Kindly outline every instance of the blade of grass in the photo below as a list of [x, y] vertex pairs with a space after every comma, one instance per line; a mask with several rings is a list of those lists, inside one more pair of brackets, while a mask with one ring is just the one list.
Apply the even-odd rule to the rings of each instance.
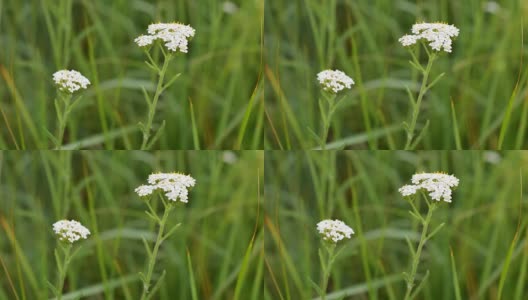
[[460, 138], [460, 134], [457, 120], [456, 115], [454, 104], [452, 100], [451, 101], [451, 106], [453, 125], [453, 132], [455, 139], [456, 150], [462, 150], [461, 142]]
[[460, 290], [458, 278], [458, 274], [456, 269], [455, 260], [452, 248], [450, 247], [451, 268], [452, 277], [455, 295], [455, 299], [458, 300], [462, 300], [460, 292]]
[[193, 105], [192, 101], [189, 97], [189, 102], [191, 118], [192, 126], [192, 133], [194, 146], [194, 150], [200, 150], [200, 145], [198, 135], [198, 129], [196, 123]]

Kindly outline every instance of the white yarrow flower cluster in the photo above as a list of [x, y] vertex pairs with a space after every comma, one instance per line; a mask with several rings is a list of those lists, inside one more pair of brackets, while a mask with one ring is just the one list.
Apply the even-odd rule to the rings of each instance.
[[441, 23], [417, 23], [412, 26], [412, 35], [405, 35], [398, 40], [404, 46], [410, 46], [416, 44], [416, 42], [422, 39], [428, 42], [430, 47], [434, 50], [439, 51], [451, 52], [452, 48], [452, 39], [459, 35], [459, 29], [452, 25]]
[[329, 241], [335, 243], [345, 238], [350, 238], [354, 233], [353, 229], [348, 226], [343, 222], [339, 220], [332, 220], [329, 219], [321, 221], [317, 224], [317, 229], [320, 234], [325, 241]]
[[61, 70], [53, 73], [53, 79], [56, 85], [61, 91], [70, 93], [71, 94], [81, 89], [86, 89], [89, 84], [90, 86], [90, 81], [79, 72], [74, 70]]
[[71, 243], [71, 244], [81, 239], [86, 239], [90, 235], [90, 231], [79, 222], [74, 220], [68, 221], [70, 220], [61, 220], [53, 224], [53, 230], [58, 237], [61, 241], [65, 241]]
[[354, 83], [353, 79], [348, 76], [343, 72], [339, 70], [325, 70], [317, 73], [317, 79], [324, 90], [332, 93], [336, 94], [340, 91], [346, 88], [349, 90]]
[[156, 23], [148, 26], [148, 35], [141, 35], [134, 40], [139, 47], [147, 47], [157, 40], [161, 40], [169, 51], [188, 53], [188, 42], [195, 34], [195, 30], [191, 26], [178, 23]]
[[179, 199], [181, 202], [188, 203], [188, 188], [193, 187], [197, 181], [190, 176], [178, 173], [155, 173], [148, 176], [148, 185], [142, 185], [135, 189], [135, 192], [142, 197], [150, 195], [158, 189], [163, 191], [168, 199], [172, 201], [176, 201]]
[[421, 173], [417, 174], [414, 174], [411, 179], [412, 185], [406, 185], [400, 188], [399, 191], [404, 197], [413, 195], [420, 190], [424, 190], [428, 192], [429, 196], [434, 200], [439, 201], [451, 202], [452, 196], [452, 189], [458, 186], [459, 180], [455, 176], [441, 173]]

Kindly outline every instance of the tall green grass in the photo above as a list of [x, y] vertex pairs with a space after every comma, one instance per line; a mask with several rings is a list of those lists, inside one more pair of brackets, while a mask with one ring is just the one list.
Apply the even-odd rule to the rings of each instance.
[[[460, 35], [453, 44], [453, 52], [439, 58], [433, 67], [431, 79], [442, 73], [446, 74], [425, 96], [418, 124], [420, 129], [430, 120], [429, 128], [417, 149], [435, 150], [442, 149], [523, 149], [528, 146], [526, 117], [528, 113], [528, 70], [525, 66], [527, 55], [528, 3], [521, 0], [497, 1], [501, 8], [495, 13], [486, 12], [485, 6], [488, 1], [476, 0], [459, 1], [455, 0], [416, 1], [397, 0], [361, 1], [345, 0], [296, 0], [292, 1], [267, 1], [265, 10], [266, 66], [265, 72], [267, 83], [265, 112], [267, 117], [265, 144], [266, 149], [309, 149], [317, 146], [311, 138], [308, 128], [319, 128], [321, 122], [317, 104], [320, 88], [316, 81], [316, 74], [325, 69], [341, 69], [356, 81], [335, 115], [327, 149], [402, 149], [406, 138], [402, 122], [409, 119], [410, 110], [406, 88], [415, 95], [419, 89], [420, 74], [409, 65], [411, 57], [397, 40], [409, 31], [413, 23], [421, 21], [432, 22], [441, 21], [456, 25], [460, 30]], [[422, 52], [421, 60], [424, 65], [427, 58]]]
[[[320, 299], [310, 284], [310, 278], [319, 278], [321, 273], [317, 253], [320, 243], [316, 228], [317, 221], [329, 218], [342, 220], [356, 231], [352, 239], [342, 243], [344, 247], [333, 267], [328, 290], [328, 299], [402, 299], [406, 288], [402, 273], [409, 270], [411, 256], [406, 241], [407, 236], [415, 246], [420, 236], [421, 225], [409, 214], [409, 205], [398, 192], [398, 188], [407, 183], [415, 172], [445, 171], [459, 178], [461, 182], [453, 195], [453, 203], [439, 206], [433, 217], [431, 229], [444, 222], [445, 226], [425, 246], [418, 272], [419, 280], [429, 269], [430, 275], [416, 299], [525, 299], [527, 293], [526, 272], [528, 265], [527, 239], [528, 221], [526, 214], [528, 206], [526, 190], [527, 179], [528, 153], [523, 151], [500, 152], [500, 162], [493, 153], [478, 151], [367, 151], [283, 152], [266, 152], [265, 171], [265, 256], [266, 272], [264, 299]], [[421, 210], [426, 210], [425, 202], [420, 204]]]
[[70, 266], [64, 290], [66, 299], [139, 299], [142, 289], [138, 274], [143, 270], [147, 262], [142, 237], [151, 243], [156, 237], [156, 230], [145, 213], [146, 206], [133, 190], [144, 182], [150, 173], [178, 171], [190, 174], [198, 181], [190, 193], [189, 203], [178, 205], [172, 213], [168, 226], [182, 223], [176, 232], [162, 244], [154, 274], [155, 279], [165, 269], [167, 275], [153, 299], [261, 299], [264, 268], [262, 261], [263, 233], [260, 218], [260, 198], [263, 176], [263, 151], [243, 151], [228, 153], [230, 160], [224, 159], [224, 152], [197, 151], [143, 152], [138, 151], [28, 152], [0, 152], [0, 258], [0, 299], [48, 299], [53, 296], [45, 281], [55, 282], [57, 272], [54, 264], [53, 253], [57, 240], [51, 229], [53, 222], [64, 218], [80, 220], [92, 233], [88, 240], [79, 243], [82, 247]]
[[93, 82], [71, 116], [65, 138], [65, 149], [138, 149], [141, 143], [141, 133], [136, 123], [144, 120], [146, 111], [142, 88], [151, 94], [155, 89], [156, 76], [146, 66], [144, 53], [133, 41], [150, 23], [180, 21], [196, 28], [196, 36], [190, 43], [188, 54], [178, 56], [169, 67], [168, 74], [183, 74], [161, 97], [154, 122], [157, 127], [166, 119], [166, 127], [155, 149], [261, 149], [263, 129], [263, 85], [260, 75], [261, 70], [262, 32], [264, 1], [231, 1], [239, 7], [233, 14], [224, 12], [221, 1], [211, 0], [159, 1], [127, 0], [105, 1], [71, 0], [64, 1], [42, 0], [18, 1], [0, 1], [0, 91], [0, 149], [48, 149], [53, 146], [46, 134], [46, 127], [53, 133], [57, 123], [52, 99], [57, 95], [50, 75], [60, 69], [76, 69]]

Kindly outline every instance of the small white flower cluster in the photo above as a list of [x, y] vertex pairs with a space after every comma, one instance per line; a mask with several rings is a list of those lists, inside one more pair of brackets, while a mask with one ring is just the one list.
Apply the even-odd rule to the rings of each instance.
[[53, 79], [59, 90], [70, 93], [71, 94], [81, 89], [86, 89], [91, 82], [79, 72], [74, 70], [68, 71], [70, 70], [61, 70], [53, 73]]
[[317, 79], [324, 90], [332, 93], [336, 94], [340, 91], [346, 88], [349, 90], [354, 83], [353, 79], [348, 76], [343, 72], [339, 70], [325, 70], [317, 73]]
[[416, 194], [416, 192], [422, 189], [426, 190], [429, 194], [429, 195], [433, 200], [440, 201], [443, 199], [446, 202], [451, 202], [452, 194], [452, 188], [457, 187], [460, 181], [455, 176], [441, 173], [420, 173], [413, 175], [411, 180], [414, 185], [406, 185], [400, 188], [399, 191], [404, 197]]
[[90, 235], [90, 231], [79, 222], [74, 220], [69, 221], [67, 220], [61, 220], [53, 224], [53, 230], [58, 237], [62, 241], [66, 241], [70, 243], [73, 243], [81, 239], [86, 239]]
[[148, 185], [142, 185], [135, 189], [135, 191], [140, 197], [151, 195], [155, 190], [159, 189], [163, 191], [168, 199], [172, 201], [177, 201], [178, 199], [182, 202], [187, 203], [188, 201], [188, 188], [195, 186], [196, 180], [190, 176], [178, 173], [155, 173], [148, 176]]
[[146, 47], [151, 45], [156, 40], [161, 40], [169, 51], [175, 52], [180, 51], [178, 52], [188, 53], [188, 42], [195, 34], [195, 30], [191, 26], [178, 23], [156, 23], [148, 26], [148, 35], [141, 35], [134, 40], [139, 47]]
[[353, 229], [348, 226], [343, 222], [339, 220], [332, 220], [329, 219], [321, 221], [317, 224], [317, 230], [322, 236], [325, 241], [330, 241], [336, 243], [341, 240], [345, 238], [350, 238], [354, 233]]
[[429, 42], [429, 46], [434, 50], [438, 51], [442, 51], [442, 47], [445, 52], [451, 52], [452, 48], [452, 38], [459, 36], [459, 29], [452, 25], [445, 24], [441, 23], [417, 23], [412, 26], [412, 35], [405, 35], [398, 40], [404, 46], [408, 46], [416, 44], [417, 41], [423, 39]]

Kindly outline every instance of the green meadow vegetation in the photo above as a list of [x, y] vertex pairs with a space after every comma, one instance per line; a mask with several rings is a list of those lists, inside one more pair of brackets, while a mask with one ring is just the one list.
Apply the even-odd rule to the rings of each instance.
[[[48, 151], [28, 152], [0, 152], [0, 299], [54, 299], [46, 281], [56, 284], [58, 273], [53, 253], [59, 242], [52, 230], [52, 224], [61, 219], [77, 220], [92, 232], [88, 239], [76, 242], [74, 249], [80, 248], [70, 264], [65, 281], [62, 299], [141, 299], [142, 285], [138, 273], [145, 270], [147, 258], [142, 238], [152, 247], [156, 238], [157, 228], [145, 212], [149, 210], [143, 200], [133, 190], [146, 182], [149, 174], [157, 172], [181, 172], [196, 178], [196, 185], [190, 190], [188, 203], [177, 202], [166, 224], [168, 229], [182, 223], [161, 245], [152, 278], [157, 279], [166, 271], [165, 277], [158, 289], [150, 298], [163, 300], [184, 299], [242, 299], [261, 300], [264, 271], [263, 256], [263, 235], [260, 206], [263, 177], [263, 151], [163, 151], [155, 152], [133, 151]], [[159, 198], [152, 198], [149, 203], [160, 216], [164, 209]]]
[[[148, 109], [144, 93], [153, 98], [157, 88], [158, 75], [147, 66], [145, 53], [133, 40], [146, 33], [148, 24], [178, 22], [192, 26], [197, 32], [190, 42], [188, 53], [178, 53], [167, 67], [166, 83], [177, 74], [182, 74], [160, 95], [151, 128], [151, 135], [165, 124], [157, 140], [151, 145], [150, 149], [262, 149], [264, 118], [263, 83], [261, 77], [262, 30], [264, 1], [231, 1], [227, 7], [223, 1], [209, 0], [154, 1], [134, 0], [97, 1], [75, 0], [68, 1], [38, 0], [23, 1], [8, 0], [0, 2], [0, 142], [1, 149], [47, 149], [56, 148], [50, 134], [55, 135], [59, 126], [54, 106], [57, 90], [52, 79], [54, 72], [64, 69], [80, 71], [91, 83], [87, 89], [79, 92], [80, 97], [68, 118], [62, 149], [139, 149], [142, 142], [142, 130], [137, 124], [146, 122]], [[152, 49], [152, 59], [161, 66], [163, 62], [163, 56], [159, 49]]]
[[[266, 104], [265, 149], [303, 149], [322, 148], [313, 137], [312, 130], [319, 134], [322, 124], [318, 100], [321, 96], [321, 89], [315, 77], [319, 72], [328, 69], [340, 69], [355, 80], [355, 85], [339, 97], [325, 149], [403, 149], [406, 144], [406, 133], [402, 123], [409, 121], [413, 109], [408, 96], [418, 96], [423, 75], [410, 65], [411, 56], [397, 39], [410, 32], [412, 25], [418, 22], [444, 22], [460, 28], [460, 33], [454, 41], [452, 53], [442, 52], [432, 66], [429, 83], [443, 73], [443, 77], [424, 95], [416, 125], [416, 133], [426, 129], [416, 145], [408, 148], [430, 150], [453, 149], [525, 149], [528, 145], [528, 69], [526, 65], [527, 56], [528, 2], [521, 0], [487, 1], [479, 0], [444, 0], [426, 1], [386, 0], [369, 1], [335, 0], [295, 0], [291, 1], [267, 1], [265, 10]], [[423, 47], [414, 47], [418, 62], [425, 68], [428, 59]]]
[[[263, 300], [321, 299], [309, 280], [319, 283], [322, 276], [318, 255], [321, 241], [315, 226], [322, 219], [340, 219], [356, 231], [351, 238], [339, 242], [336, 251], [340, 251], [334, 263], [329, 279], [326, 299], [404, 299], [406, 288], [403, 272], [409, 272], [412, 257], [406, 239], [415, 250], [423, 227], [410, 213], [411, 207], [397, 190], [404, 185], [409, 184], [414, 173], [443, 171], [459, 178], [459, 185], [453, 192], [451, 203], [440, 202], [431, 218], [430, 233], [444, 222], [443, 227], [425, 244], [416, 274], [417, 286], [427, 276], [415, 299], [431, 300], [446, 299], [497, 299], [524, 300], [528, 292], [527, 280], [528, 260], [528, 221], [526, 214], [528, 206], [526, 188], [528, 173], [528, 153], [520, 151], [491, 152], [487, 151], [357, 151], [328, 151], [266, 152], [264, 192], [266, 196], [264, 223], [266, 276]], [[414, 203], [424, 218], [427, 211], [426, 201], [416, 198]]]

